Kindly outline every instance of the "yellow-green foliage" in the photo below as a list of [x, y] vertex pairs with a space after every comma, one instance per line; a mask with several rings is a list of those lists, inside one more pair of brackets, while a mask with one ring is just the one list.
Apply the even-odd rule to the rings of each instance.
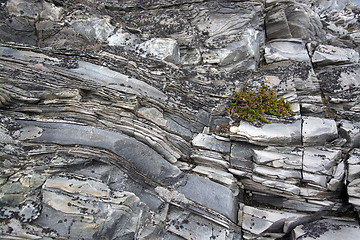
[[263, 85], [256, 94], [252, 91], [247, 91], [235, 92], [235, 96], [229, 103], [229, 105], [226, 110], [226, 114], [233, 117], [251, 122], [257, 119], [262, 121], [266, 123], [271, 123], [264, 116], [264, 114], [279, 116], [280, 117], [294, 114], [288, 101], [285, 101], [283, 97], [278, 100], [273, 90]]

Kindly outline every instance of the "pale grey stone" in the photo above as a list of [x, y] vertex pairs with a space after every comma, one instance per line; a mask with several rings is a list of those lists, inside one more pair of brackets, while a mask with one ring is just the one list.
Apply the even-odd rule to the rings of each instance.
[[360, 175], [360, 151], [357, 149], [355, 149], [349, 153], [351, 154], [347, 160], [348, 165], [347, 180], [349, 182], [351, 182], [358, 178]]
[[341, 157], [341, 150], [325, 149], [309, 147], [308, 147], [304, 149], [303, 158], [303, 170], [311, 173], [324, 174], [330, 176], [333, 174], [333, 170], [336, 165], [336, 163]]
[[244, 159], [251, 160], [253, 156], [253, 150], [261, 150], [265, 147], [263, 147], [257, 145], [251, 144], [244, 142], [232, 142], [231, 149], [230, 157], [233, 159]]
[[144, 82], [139, 80], [120, 73], [109, 69], [109, 68], [82, 61], [78, 61], [78, 66], [80, 67], [76, 68], [70, 69], [70, 71], [83, 78], [90, 80], [90, 79], [101, 84], [107, 85], [111, 88], [118, 90], [122, 90], [131, 93], [163, 101], [167, 101], [167, 96], [163, 93], [157, 89]]
[[308, 240], [312, 239], [325, 240], [340, 239], [349, 240], [353, 240], [356, 235], [357, 237], [360, 233], [360, 228], [358, 224], [354, 222], [348, 222], [347, 218], [342, 221], [330, 219], [324, 219], [297, 226], [291, 233], [291, 240]]
[[216, 139], [217, 138], [213, 135], [209, 135], [200, 133], [196, 135], [192, 141], [193, 146], [201, 148], [207, 149], [224, 153], [229, 153], [230, 151], [231, 143], [228, 141], [224, 141]]
[[[356, 179], [360, 176], [360, 165], [349, 165], [348, 168], [348, 176], [347, 180], [350, 182]], [[358, 156], [357, 159], [360, 159]]]
[[315, 144], [323, 144], [327, 142], [331, 141], [337, 138], [338, 136], [338, 132], [336, 123], [333, 119], [329, 119], [313, 117], [303, 117], [302, 132], [302, 138], [304, 145], [309, 146], [311, 146]]
[[349, 164], [356, 165], [360, 164], [360, 149], [358, 148], [353, 149], [350, 153], [350, 155], [347, 161], [348, 163]]
[[214, 182], [208, 179], [195, 175], [187, 174], [182, 181], [182, 183], [175, 189], [179, 192], [185, 195], [189, 199], [197, 203], [206, 207], [214, 210], [234, 221], [235, 221], [237, 212], [237, 204], [235, 200], [235, 196], [233, 192], [228, 188], [220, 184]]
[[241, 234], [238, 229], [225, 229], [220, 225], [215, 222], [201, 217], [197, 215], [187, 211], [180, 209], [173, 208], [169, 210], [168, 217], [166, 222], [168, 227], [169, 232], [172, 232], [180, 238], [164, 238], [162, 239], [173, 240], [185, 239], [197, 239], [201, 240], [210, 239], [224, 240], [237, 239], [241, 239]]
[[43, 123], [21, 122], [30, 126], [37, 125], [44, 130], [41, 136], [38, 138], [33, 139], [33, 141], [54, 143], [68, 145], [78, 144], [102, 148], [109, 150], [123, 158], [135, 167], [140, 172], [146, 176], [156, 181], [162, 182], [165, 184], [173, 181], [178, 178], [181, 173], [179, 169], [171, 164], [155, 151], [146, 145], [134, 139], [122, 134], [97, 128], [72, 124], [50, 123]]
[[353, 198], [360, 198], [360, 179], [356, 179], [354, 180], [348, 184], [347, 188], [348, 192], [348, 195], [352, 197]]
[[[44, 183], [42, 201], [44, 206], [43, 213], [37, 221], [37, 225], [52, 230], [65, 237], [86, 238], [88, 239], [101, 237], [105, 239], [110, 239], [119, 238], [126, 239], [130, 236], [134, 236], [138, 230], [139, 226], [143, 224], [144, 219], [147, 215], [148, 208], [133, 193], [124, 191], [120, 192], [110, 190], [107, 185], [97, 180], [90, 180], [81, 176], [73, 175], [68, 176], [55, 176]], [[87, 231], [78, 231], [79, 228]]]
[[226, 170], [218, 169], [210, 167], [204, 166], [196, 166], [196, 167], [192, 169], [192, 171], [208, 178], [213, 181], [221, 184], [228, 187], [230, 189], [236, 194], [239, 192], [237, 181], [231, 172], [230, 174], [228, 170]]
[[260, 32], [254, 29], [247, 29], [243, 34], [240, 41], [230, 43], [224, 48], [206, 51], [202, 53], [202, 58], [204, 63], [217, 64], [221, 66], [226, 66], [232, 64], [236, 67], [231, 67], [232, 71], [241, 68], [252, 69], [256, 69], [259, 59], [259, 48], [261, 44], [261, 39]]
[[15, 143], [14, 139], [10, 136], [2, 131], [1, 130], [0, 128], [0, 144], [4, 144]]
[[329, 176], [312, 173], [311, 173], [304, 171], [302, 173], [302, 180], [305, 182], [311, 183], [315, 185], [318, 185], [323, 187], [327, 187], [328, 180], [331, 178]]
[[294, 38], [306, 40], [319, 40], [323, 38], [324, 34], [323, 28], [320, 17], [309, 6], [305, 4], [299, 4], [298, 1], [266, 1], [267, 12], [265, 20], [267, 37], [269, 40], [274, 39], [285, 39]]
[[351, 2], [351, 0], [319, 0], [315, 2], [317, 7], [316, 10], [321, 11], [331, 11], [335, 10], [336, 12], [344, 10], [345, 6]]
[[11, 0], [6, 3], [6, 9], [12, 14], [18, 16], [31, 18], [35, 19], [39, 17], [39, 12], [40, 14], [42, 6], [41, 2], [36, 2], [32, 1], [30, 2], [19, 0]]
[[291, 179], [301, 179], [301, 171], [299, 170], [292, 170], [279, 168], [275, 168], [264, 166], [258, 165], [254, 165], [253, 171], [255, 174], [259, 174], [265, 177], [267, 177], [273, 179], [278, 179], [282, 180]]
[[160, 126], [166, 126], [167, 121], [164, 118], [162, 112], [161, 113], [158, 109], [151, 107], [153, 108], [149, 108], [143, 107], [139, 109], [138, 109], [137, 113], [141, 116], [150, 121], [151, 121]]
[[79, 34], [86, 38], [91, 39], [95, 39], [102, 42], [106, 41], [113, 32], [115, 28], [115, 27], [111, 25], [110, 20], [110, 19], [94, 17], [87, 17], [89, 18], [75, 20], [71, 22], [71, 27]]
[[346, 168], [345, 163], [346, 162], [342, 161], [341, 162], [337, 164], [336, 169], [334, 170], [332, 178], [327, 185], [327, 188], [331, 191], [336, 191], [341, 184], [342, 184], [344, 179], [345, 173]]
[[184, 50], [180, 49], [181, 64], [186, 65], [196, 65], [200, 63], [202, 59], [200, 50], [198, 49], [186, 49]]
[[229, 162], [221, 153], [203, 150], [200, 150], [195, 152], [190, 156], [198, 165], [208, 166], [214, 168], [224, 169], [224, 170], [228, 168], [229, 166]]
[[18, 139], [21, 140], [28, 140], [37, 138], [41, 136], [43, 131], [43, 129], [39, 127], [33, 126], [27, 126], [29, 127], [25, 127], [19, 130], [20, 134]]
[[319, 65], [323, 65], [345, 63], [358, 63], [359, 61], [359, 53], [357, 52], [353, 49], [347, 49], [333, 46], [329, 45], [319, 45], [314, 53], [312, 57], [312, 62], [315, 64]]
[[43, 19], [54, 21], [60, 21], [63, 15], [64, 11], [65, 10], [61, 7], [58, 7], [56, 6], [52, 3], [47, 2], [43, 2], [43, 9], [40, 14], [40, 18]]
[[300, 180], [291, 181], [285, 182], [287, 181], [281, 181], [280, 179], [276, 180], [277, 179], [271, 179], [263, 177], [259, 177], [258, 175], [252, 174], [252, 176], [251, 176], [253, 181], [259, 183], [263, 186], [265, 186], [271, 188], [266, 190], [268, 191], [272, 191], [269, 189], [278, 190], [280, 190], [283, 194], [285, 191], [285, 193], [293, 195], [299, 195], [301, 189], [295, 184], [299, 184]]
[[[275, 152], [263, 150], [253, 150], [254, 153], [253, 156], [254, 161], [259, 164], [263, 164], [276, 168], [295, 169], [302, 169], [302, 155], [292, 154], [288, 154], [279, 152]], [[278, 170], [274, 169], [273, 171], [277, 171]]]
[[304, 42], [295, 39], [291, 40], [283, 39], [285, 40], [274, 40], [267, 43], [265, 49], [265, 56], [264, 54], [265, 59], [268, 64], [275, 62], [287, 60], [302, 61], [310, 61], [310, 58]]
[[341, 136], [347, 140], [347, 145], [352, 148], [360, 147], [360, 123], [356, 122], [353, 122], [345, 120], [341, 120], [340, 123], [339, 132], [340, 136]]
[[[289, 124], [281, 123], [277, 123], [267, 124], [261, 127], [256, 127], [245, 121], [241, 121], [236, 135], [231, 135], [231, 138], [238, 141], [243, 141], [263, 146], [274, 145], [286, 146], [291, 145], [301, 145], [301, 121], [299, 120]], [[278, 130], [281, 129], [281, 131]]]
[[144, 51], [145, 55], [143, 56], [150, 56], [166, 61], [177, 64], [180, 63], [180, 54], [178, 44], [176, 40], [169, 38], [155, 38], [147, 41], [138, 45], [138, 49]]
[[243, 229], [257, 235], [267, 232], [286, 232], [286, 229], [284, 229], [287, 225], [306, 217], [306, 215], [297, 213], [293, 213], [284, 211], [271, 210], [253, 207], [245, 205], [242, 210], [242, 225]]
[[134, 34], [128, 32], [121, 28], [122, 29], [117, 30], [116, 33], [107, 38], [108, 45], [111, 46], [127, 46], [133, 48], [140, 42], [140, 39]]
[[30, 61], [40, 63], [59, 63], [60, 61], [59, 59], [45, 55], [45, 54], [28, 51], [23, 51], [15, 49], [8, 47], [1, 46], [0, 49], [0, 55], [19, 60], [27, 61], [30, 62]]

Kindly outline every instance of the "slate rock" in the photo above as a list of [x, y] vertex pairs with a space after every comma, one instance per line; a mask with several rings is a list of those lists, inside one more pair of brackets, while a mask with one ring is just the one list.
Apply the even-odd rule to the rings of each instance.
[[323, 27], [319, 16], [307, 5], [292, 1], [277, 1], [266, 1], [267, 11], [265, 22], [267, 31], [266, 32], [268, 40], [275, 39], [281, 39], [296, 38], [306, 40], [314, 40], [323, 39], [324, 33], [322, 29]]
[[307, 216], [302, 214], [282, 211], [270, 210], [260, 208], [256, 208], [251, 206], [244, 205], [240, 211], [241, 221], [243, 229], [249, 232], [258, 236], [264, 234], [273, 232], [276, 233], [285, 233], [289, 231], [291, 226], [296, 224], [297, 221], [301, 222]]
[[[166, 222], [169, 227], [168, 231], [175, 234], [183, 239], [199, 239], [203, 240], [208, 239], [224, 240], [237, 239], [241, 239], [241, 234], [238, 229], [229, 230], [225, 230], [218, 224], [212, 221], [202, 218], [197, 215], [190, 212], [184, 211], [181, 209], [175, 208], [171, 208], [167, 217]], [[176, 240], [179, 238], [163, 238], [166, 239], [172, 239]]]
[[291, 237], [292, 240], [305, 240], [316, 239], [323, 240], [338, 239], [351, 240], [360, 233], [360, 228], [358, 224], [354, 222], [349, 222], [336, 220], [328, 219], [323, 219], [317, 221], [297, 226], [292, 232]]
[[[270, 166], [275, 168], [294, 169], [302, 169], [302, 158], [303, 160], [302, 151], [300, 154], [292, 153], [286, 153], [271, 151], [269, 151], [265, 149], [266, 150], [253, 150], [253, 160], [258, 164]], [[273, 169], [274, 172], [278, 171], [275, 169]]]
[[166, 61], [177, 64], [180, 63], [180, 54], [178, 44], [176, 40], [168, 38], [154, 38], [142, 43], [138, 46], [138, 51], [143, 52], [145, 57], [146, 56], [150, 56]]
[[337, 138], [338, 136], [338, 132], [337, 125], [335, 121], [331, 119], [327, 119], [314, 117], [303, 117], [302, 130], [302, 140], [304, 144], [310, 146], [316, 144], [323, 144], [327, 142], [329, 142]]
[[348, 160], [347, 158], [348, 168], [348, 175], [347, 179], [350, 183], [351, 182], [356, 179], [360, 176], [360, 151], [357, 149], [353, 149], [350, 153]]
[[207, 149], [224, 153], [229, 153], [231, 144], [230, 142], [225, 140], [226, 139], [222, 140], [217, 139], [214, 135], [209, 135], [200, 133], [196, 135], [192, 141], [192, 144], [197, 147]]
[[351, 148], [356, 148], [360, 147], [360, 125], [359, 123], [345, 120], [341, 120], [339, 124], [340, 124], [339, 131], [339, 135], [347, 140], [347, 144], [345, 144]]
[[[127, 192], [118, 192], [112, 191], [103, 183], [96, 180], [91, 180], [75, 175], [70, 175], [66, 176], [56, 176], [47, 180], [43, 187], [43, 194], [42, 201], [45, 207], [41, 216], [37, 221], [38, 226], [44, 227], [65, 237], [88, 238], [96, 238], [101, 236], [106, 239], [121, 238], [125, 239], [136, 234], [139, 224], [146, 218], [147, 208], [133, 193]], [[77, 228], [86, 229], [86, 231], [77, 231]]]
[[145, 97], [153, 98], [158, 100], [167, 101], [167, 96], [163, 93], [154, 87], [144, 82], [112, 70], [106, 67], [100, 66], [88, 62], [78, 61], [78, 67], [70, 69], [71, 72], [80, 77], [86, 78], [88, 80], [92, 80], [99, 83], [111, 86], [112, 88], [129, 92], [134, 94], [138, 94]]
[[[289, 124], [281, 123], [277, 123], [267, 124], [261, 127], [256, 127], [247, 122], [243, 121], [239, 124], [237, 135], [231, 135], [231, 139], [238, 141], [243, 141], [262, 146], [275, 145], [286, 146], [290, 144], [293, 145], [301, 145], [301, 122], [299, 120]], [[280, 128], [283, 131], [279, 131]]]
[[312, 62], [317, 65], [339, 64], [352, 63], [357, 63], [359, 60], [359, 53], [357, 52], [353, 49], [348, 49], [327, 45], [319, 45], [316, 49], [312, 57]]
[[310, 61], [310, 58], [304, 42], [294, 39], [285, 39], [283, 40], [274, 40], [267, 43], [265, 49], [265, 56], [264, 54], [265, 59], [268, 64], [275, 62], [287, 60], [302, 61]]
[[336, 166], [337, 162], [341, 157], [341, 150], [319, 148], [307, 147], [304, 149], [303, 158], [303, 170], [308, 172], [327, 175], [331, 176], [333, 172], [334, 167]]
[[166, 126], [167, 122], [163, 117], [163, 115], [158, 109], [154, 108], [148, 108], [144, 107], [139, 109], [138, 109], [137, 113], [141, 116], [151, 121], [160, 126]]
[[71, 26], [75, 31], [77, 33], [88, 39], [94, 39], [103, 42], [107, 40], [108, 38], [112, 33], [115, 28], [116, 27], [112, 26], [109, 20], [104, 18], [103, 19], [96, 17], [89, 17], [85, 19], [79, 19], [71, 22]]
[[26, 122], [21, 122], [31, 126], [38, 125], [44, 130], [41, 136], [32, 140], [34, 141], [46, 143], [46, 142], [67, 145], [78, 144], [102, 148], [112, 151], [130, 163], [140, 172], [146, 176], [156, 181], [160, 181], [164, 184], [169, 184], [179, 177], [181, 171], [167, 161], [160, 155], [148, 146], [134, 139], [119, 133], [87, 126], [67, 124], [61, 124]]
[[235, 221], [237, 212], [237, 208], [234, 194], [231, 190], [224, 186], [202, 177], [190, 174], [187, 174], [182, 181], [182, 183], [175, 189], [179, 192], [185, 195], [189, 199], [195, 202], [208, 208], [216, 211], [230, 219], [230, 220]]
[[130, 33], [125, 30], [121, 28], [122, 29], [117, 30], [116, 33], [107, 38], [108, 45], [111, 46], [127, 46], [131, 48], [135, 49], [136, 45], [140, 43], [140, 39], [137, 36], [137, 35]]
[[217, 64], [221, 66], [236, 65], [231, 67], [231, 71], [234, 71], [238, 69], [256, 69], [260, 58], [259, 53], [259, 47], [262, 45], [263, 37], [261, 37], [261, 33], [253, 29], [249, 29], [244, 32], [242, 37], [239, 41], [230, 43], [224, 48], [207, 51], [203, 51], [202, 58], [204, 63]]

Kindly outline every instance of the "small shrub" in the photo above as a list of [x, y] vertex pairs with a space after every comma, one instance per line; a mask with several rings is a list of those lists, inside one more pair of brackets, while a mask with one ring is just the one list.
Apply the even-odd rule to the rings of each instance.
[[235, 92], [235, 96], [229, 103], [229, 105], [226, 110], [226, 114], [241, 120], [245, 120], [251, 122], [255, 120], [260, 120], [266, 123], [272, 123], [263, 116], [266, 114], [281, 117], [294, 114], [292, 110], [289, 102], [284, 100], [284, 98], [277, 99], [277, 98], [273, 90], [264, 85], [260, 88], [258, 93], [254, 93], [253, 91], [247, 91]]

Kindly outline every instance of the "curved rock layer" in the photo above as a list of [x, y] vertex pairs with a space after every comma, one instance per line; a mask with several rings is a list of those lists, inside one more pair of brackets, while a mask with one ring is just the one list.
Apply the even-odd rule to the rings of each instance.
[[[301, 239], [355, 239], [360, 233], [359, 220], [360, 206], [360, 135], [359, 8], [350, 1], [295, 0], [211, 1], [196, 0], [166, 1], [74, 0], [70, 1], [8, 0], [0, 4], [0, 237], [6, 239]], [[289, 101], [295, 114], [282, 118], [267, 115], [272, 124], [250, 123], [225, 117], [225, 109], [235, 90], [257, 90], [264, 84], [274, 89], [277, 95]]]

